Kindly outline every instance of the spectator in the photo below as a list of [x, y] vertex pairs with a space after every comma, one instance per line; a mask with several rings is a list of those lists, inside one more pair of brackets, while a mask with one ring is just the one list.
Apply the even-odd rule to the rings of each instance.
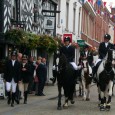
[[23, 55], [22, 58], [21, 71], [21, 81], [23, 85], [24, 99], [24, 104], [27, 104], [28, 90], [28, 86], [30, 78], [29, 79], [31, 72], [31, 67], [29, 63], [28, 65], [28, 60], [26, 55]]
[[39, 57], [38, 58], [36, 62], [36, 66], [34, 76], [35, 74], [34, 78], [34, 82], [35, 90], [35, 95], [38, 95], [38, 88], [39, 80], [37, 75], [36, 74], [36, 70], [40, 63], [41, 63], [41, 59], [43, 58]]
[[45, 96], [43, 92], [46, 80], [47, 76], [47, 70], [46, 63], [46, 59], [44, 58], [42, 58], [42, 61], [39, 65], [36, 70], [36, 74], [39, 80], [38, 89], [38, 96]]
[[28, 89], [29, 94], [32, 94], [33, 87], [34, 81], [34, 72], [35, 68], [34, 61], [34, 57], [32, 55], [29, 59], [28, 64], [30, 64], [31, 68], [31, 73], [29, 78], [30, 78], [29, 82]]

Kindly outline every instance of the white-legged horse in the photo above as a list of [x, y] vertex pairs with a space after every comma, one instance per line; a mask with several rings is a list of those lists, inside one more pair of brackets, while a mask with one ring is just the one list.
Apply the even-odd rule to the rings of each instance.
[[92, 69], [90, 65], [89, 67], [89, 64], [87, 60], [83, 60], [82, 63], [83, 63], [83, 67], [81, 71], [81, 81], [83, 96], [83, 100], [85, 100], [89, 101], [90, 99], [90, 89], [92, 78]]

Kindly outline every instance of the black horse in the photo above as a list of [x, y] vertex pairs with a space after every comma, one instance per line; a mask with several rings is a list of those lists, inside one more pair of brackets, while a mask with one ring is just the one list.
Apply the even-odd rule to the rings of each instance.
[[75, 87], [75, 83], [76, 85], [75, 79], [76, 81], [75, 71], [73, 67], [67, 60], [67, 59], [63, 53], [62, 53], [58, 55], [59, 59], [57, 76], [58, 92], [58, 105], [57, 109], [60, 110], [62, 109], [61, 101], [62, 93], [62, 87], [64, 91], [65, 101], [65, 102], [63, 106], [64, 108], [68, 108], [68, 100], [70, 100], [71, 104], [74, 104], [73, 93], [74, 95]]

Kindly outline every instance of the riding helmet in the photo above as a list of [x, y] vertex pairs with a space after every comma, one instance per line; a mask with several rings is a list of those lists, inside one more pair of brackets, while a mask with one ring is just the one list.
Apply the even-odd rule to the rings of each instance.
[[68, 41], [71, 42], [71, 41], [70, 37], [65, 37], [64, 40], [64, 42]]
[[17, 56], [17, 52], [16, 51], [12, 51], [11, 54], [11, 56]]
[[22, 60], [26, 60], [28, 57], [28, 56], [24, 54], [22, 57]]
[[111, 38], [112, 37], [108, 34], [106, 34], [105, 33], [104, 38], [110, 40]]
[[86, 45], [85, 44], [84, 49], [89, 48], [89, 47], [90, 46]]

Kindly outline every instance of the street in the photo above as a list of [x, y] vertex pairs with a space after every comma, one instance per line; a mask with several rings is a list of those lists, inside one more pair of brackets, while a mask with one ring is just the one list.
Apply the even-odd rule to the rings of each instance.
[[[111, 110], [109, 111], [100, 111], [98, 107], [98, 102], [96, 85], [92, 85], [91, 90], [91, 100], [89, 101], [83, 101], [81, 97], [78, 97], [78, 85], [76, 86], [77, 88], [77, 93], [76, 91], [77, 97], [75, 97], [75, 104], [73, 105], [72, 106], [69, 102], [69, 108], [67, 109], [57, 110], [57, 96], [58, 92], [57, 91], [57, 87], [55, 83], [55, 86], [45, 86], [45, 88], [44, 92], [46, 96], [34, 96], [33, 94], [29, 95], [28, 104], [23, 104], [23, 100], [22, 99], [19, 105], [15, 104], [15, 107], [10, 107], [7, 103], [6, 99], [2, 100], [1, 98], [0, 103], [0, 115], [114, 115], [115, 113], [115, 96], [113, 96], [111, 106]], [[63, 105], [64, 98], [62, 98], [62, 103]]]

